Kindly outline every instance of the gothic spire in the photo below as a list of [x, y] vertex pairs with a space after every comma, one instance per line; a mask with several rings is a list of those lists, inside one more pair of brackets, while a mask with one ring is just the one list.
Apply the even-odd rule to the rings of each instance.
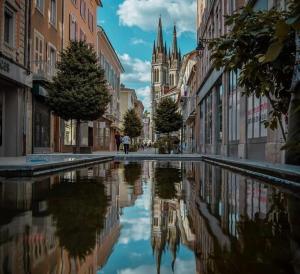
[[155, 44], [155, 40], [154, 39], [153, 50], [153, 54], [157, 53], [156, 52]]
[[174, 25], [173, 36], [172, 52], [172, 53], [176, 59], [178, 56], [178, 51], [177, 42], [177, 38], [176, 25]]
[[159, 18], [158, 28], [157, 37], [157, 46], [158, 52], [163, 53], [163, 39], [162, 26], [161, 15]]

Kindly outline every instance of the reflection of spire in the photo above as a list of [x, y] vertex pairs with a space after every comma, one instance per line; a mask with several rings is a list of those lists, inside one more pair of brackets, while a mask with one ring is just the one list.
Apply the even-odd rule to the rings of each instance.
[[158, 27], [157, 38], [157, 48], [158, 52], [163, 53], [163, 41], [162, 26], [161, 16], [160, 15]]

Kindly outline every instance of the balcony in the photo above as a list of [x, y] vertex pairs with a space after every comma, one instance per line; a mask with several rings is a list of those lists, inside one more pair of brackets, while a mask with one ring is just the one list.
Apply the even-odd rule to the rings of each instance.
[[34, 61], [32, 62], [33, 72], [33, 80], [38, 81], [51, 81], [54, 75], [55, 77], [57, 70], [54, 64], [49, 61]]

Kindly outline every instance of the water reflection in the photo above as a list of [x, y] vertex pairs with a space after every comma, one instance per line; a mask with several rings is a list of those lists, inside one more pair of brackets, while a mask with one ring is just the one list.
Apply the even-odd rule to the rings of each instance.
[[276, 273], [289, 274], [300, 273], [300, 202], [298, 198], [269, 185], [233, 172], [200, 162], [158, 162], [152, 161], [142, 163], [112, 162], [41, 178], [33, 179], [1, 179], [0, 187], [0, 274], [13, 273], [59, 273], [63, 274], [72, 273], [123, 274], [158, 273], [165, 274], [178, 273], [229, 274], [247, 273], [251, 274]]

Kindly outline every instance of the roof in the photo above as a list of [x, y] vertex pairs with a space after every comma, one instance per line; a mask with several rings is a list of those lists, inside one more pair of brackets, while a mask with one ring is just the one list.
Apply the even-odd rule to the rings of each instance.
[[107, 43], [111, 49], [114, 55], [114, 56], [118, 63], [120, 68], [123, 73], [125, 72], [124, 68], [116, 52], [107, 35], [104, 29], [99, 25], [97, 26], [98, 30], [98, 33], [103, 34], [104, 37], [107, 42]]

